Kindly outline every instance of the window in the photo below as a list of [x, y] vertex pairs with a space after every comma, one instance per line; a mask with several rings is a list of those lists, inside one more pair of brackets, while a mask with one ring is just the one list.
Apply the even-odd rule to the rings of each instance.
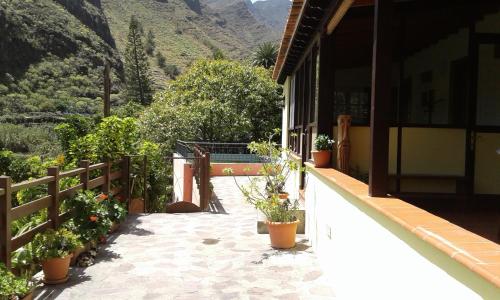
[[335, 103], [334, 110], [334, 120], [336, 121], [339, 115], [346, 114], [352, 116], [352, 125], [368, 125], [370, 118], [370, 88], [362, 88], [358, 89], [354, 89], [349, 91], [334, 91], [334, 99]]

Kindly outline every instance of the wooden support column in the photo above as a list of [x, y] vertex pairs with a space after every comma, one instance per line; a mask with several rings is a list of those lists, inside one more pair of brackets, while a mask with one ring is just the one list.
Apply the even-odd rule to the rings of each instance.
[[4, 263], [9, 271], [11, 267], [11, 253], [12, 249], [11, 234], [11, 221], [12, 191], [11, 193], [12, 179], [7, 176], [0, 176], [0, 189], [3, 189], [3, 194], [0, 198], [0, 262]]
[[391, 74], [393, 59], [394, 28], [392, 23], [393, 19], [393, 0], [375, 0], [374, 31], [373, 59], [372, 68], [371, 120], [370, 155], [369, 184], [369, 192], [370, 196], [381, 197], [386, 196], [388, 192], [388, 163], [389, 141], [389, 114], [392, 96], [392, 78]]
[[334, 77], [333, 54], [333, 37], [330, 35], [325, 35], [321, 37], [320, 46], [320, 53], [319, 88], [317, 116], [317, 134], [325, 134], [332, 138], [333, 138], [333, 128], [334, 122], [333, 118], [334, 112]]
[[126, 200], [127, 206], [128, 206], [130, 202], [130, 173], [131, 157], [129, 156], [124, 156], [122, 161], [121, 170], [122, 195], [122, 196], [125, 202]]
[[102, 186], [102, 193], [108, 195], [110, 192], [111, 182], [110, 178], [112, 162], [111, 160], [107, 160], [106, 165], [103, 170], [104, 182], [104, 183]]
[[147, 170], [148, 160], [147, 155], [144, 155], [143, 160], [143, 189], [144, 209], [144, 213], [148, 212], [149, 210], [149, 205], [147, 188], [148, 186], [148, 168]]
[[83, 184], [83, 190], [88, 190], [88, 185], [90, 174], [89, 170], [90, 162], [89, 160], [81, 160], [79, 166], [80, 168], [84, 168], [85, 170], [85, 172], [81, 174], [80, 175], [80, 183]]
[[59, 167], [55, 166], [57, 167], [52, 167], [48, 168], [47, 175], [55, 177], [53, 181], [48, 184], [48, 193], [52, 198], [51, 204], [48, 209], [48, 219], [51, 220], [53, 229], [57, 229], [59, 226], [59, 171]]

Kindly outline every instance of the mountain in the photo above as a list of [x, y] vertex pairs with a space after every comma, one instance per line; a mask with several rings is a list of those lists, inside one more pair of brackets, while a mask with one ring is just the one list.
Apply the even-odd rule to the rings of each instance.
[[[116, 42], [118, 50], [123, 53], [125, 48], [130, 16], [135, 15], [142, 24], [145, 32], [152, 31], [156, 38], [157, 51], [163, 54], [166, 58], [166, 63], [174, 65], [183, 70], [193, 61], [199, 58], [210, 57], [216, 50], [221, 50], [226, 57], [234, 59], [246, 59], [262, 41], [276, 41], [280, 38], [283, 26], [275, 28], [271, 21], [267, 23], [263, 21], [265, 17], [259, 17], [264, 13], [259, 13], [261, 5], [254, 10], [250, 1], [240, 0], [101, 0], [104, 13], [110, 25], [111, 32]], [[150, 62], [157, 87], [163, 85], [167, 77], [157, 64], [156, 60], [152, 57]], [[282, 2], [282, 0], [269, 0], [265, 2]]]
[[100, 104], [102, 85], [102, 67], [105, 59], [110, 61], [115, 71], [113, 78], [116, 88], [123, 81], [122, 74], [123, 67], [106, 19], [100, 7], [100, 0], [45, 0], [29, 1], [5, 0], [0, 2], [0, 116], [11, 118], [17, 114], [38, 112], [85, 113], [95, 113]]
[[[0, 0], [0, 122], [24, 122], [27, 116], [37, 115], [41, 123], [49, 116], [72, 113], [93, 114], [100, 110], [103, 86], [102, 79], [104, 60], [110, 61], [112, 66], [112, 99], [115, 104], [124, 101], [121, 91], [124, 83], [123, 70], [123, 55], [126, 45], [130, 18], [134, 14], [142, 24], [145, 34], [150, 30], [155, 34], [156, 52], [165, 55], [167, 67], [177, 67], [182, 71], [196, 59], [208, 57], [221, 51], [226, 58], [246, 60], [261, 42], [279, 40], [290, 4], [289, 0], [269, 0], [252, 3], [248, 0], [22, 0]], [[152, 55], [149, 60], [156, 89], [161, 89], [169, 78], [158, 64], [156, 57]]]
[[268, 0], [266, 1], [257, 1], [253, 3], [250, 7], [252, 12], [256, 17], [259, 20], [267, 25], [272, 28], [279, 33], [279, 38], [282, 35], [287, 19], [291, 5], [291, 0]]

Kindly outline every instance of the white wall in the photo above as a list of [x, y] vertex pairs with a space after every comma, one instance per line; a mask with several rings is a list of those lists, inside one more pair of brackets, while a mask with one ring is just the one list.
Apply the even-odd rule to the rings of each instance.
[[[184, 168], [184, 164], [187, 162], [186, 159], [174, 159], [173, 162], [173, 202], [183, 201], [183, 188]], [[182, 157], [179, 153], [174, 153], [173, 157], [175, 158]]]
[[306, 172], [306, 234], [319, 258], [324, 271], [332, 277], [332, 287], [339, 299], [481, 299], [480, 295], [453, 277], [458, 272], [469, 272], [472, 277], [477, 276], [460, 264], [442, 253], [378, 212], [332, 183], [327, 183], [314, 173]]

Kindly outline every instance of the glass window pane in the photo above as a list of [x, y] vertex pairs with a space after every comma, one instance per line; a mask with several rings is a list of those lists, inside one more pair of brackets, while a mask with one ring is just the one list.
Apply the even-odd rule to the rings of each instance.
[[477, 95], [477, 110], [476, 115], [477, 121], [477, 125], [484, 126], [500, 126], [500, 58], [496, 53], [494, 44], [479, 44], [478, 59], [478, 72]]

